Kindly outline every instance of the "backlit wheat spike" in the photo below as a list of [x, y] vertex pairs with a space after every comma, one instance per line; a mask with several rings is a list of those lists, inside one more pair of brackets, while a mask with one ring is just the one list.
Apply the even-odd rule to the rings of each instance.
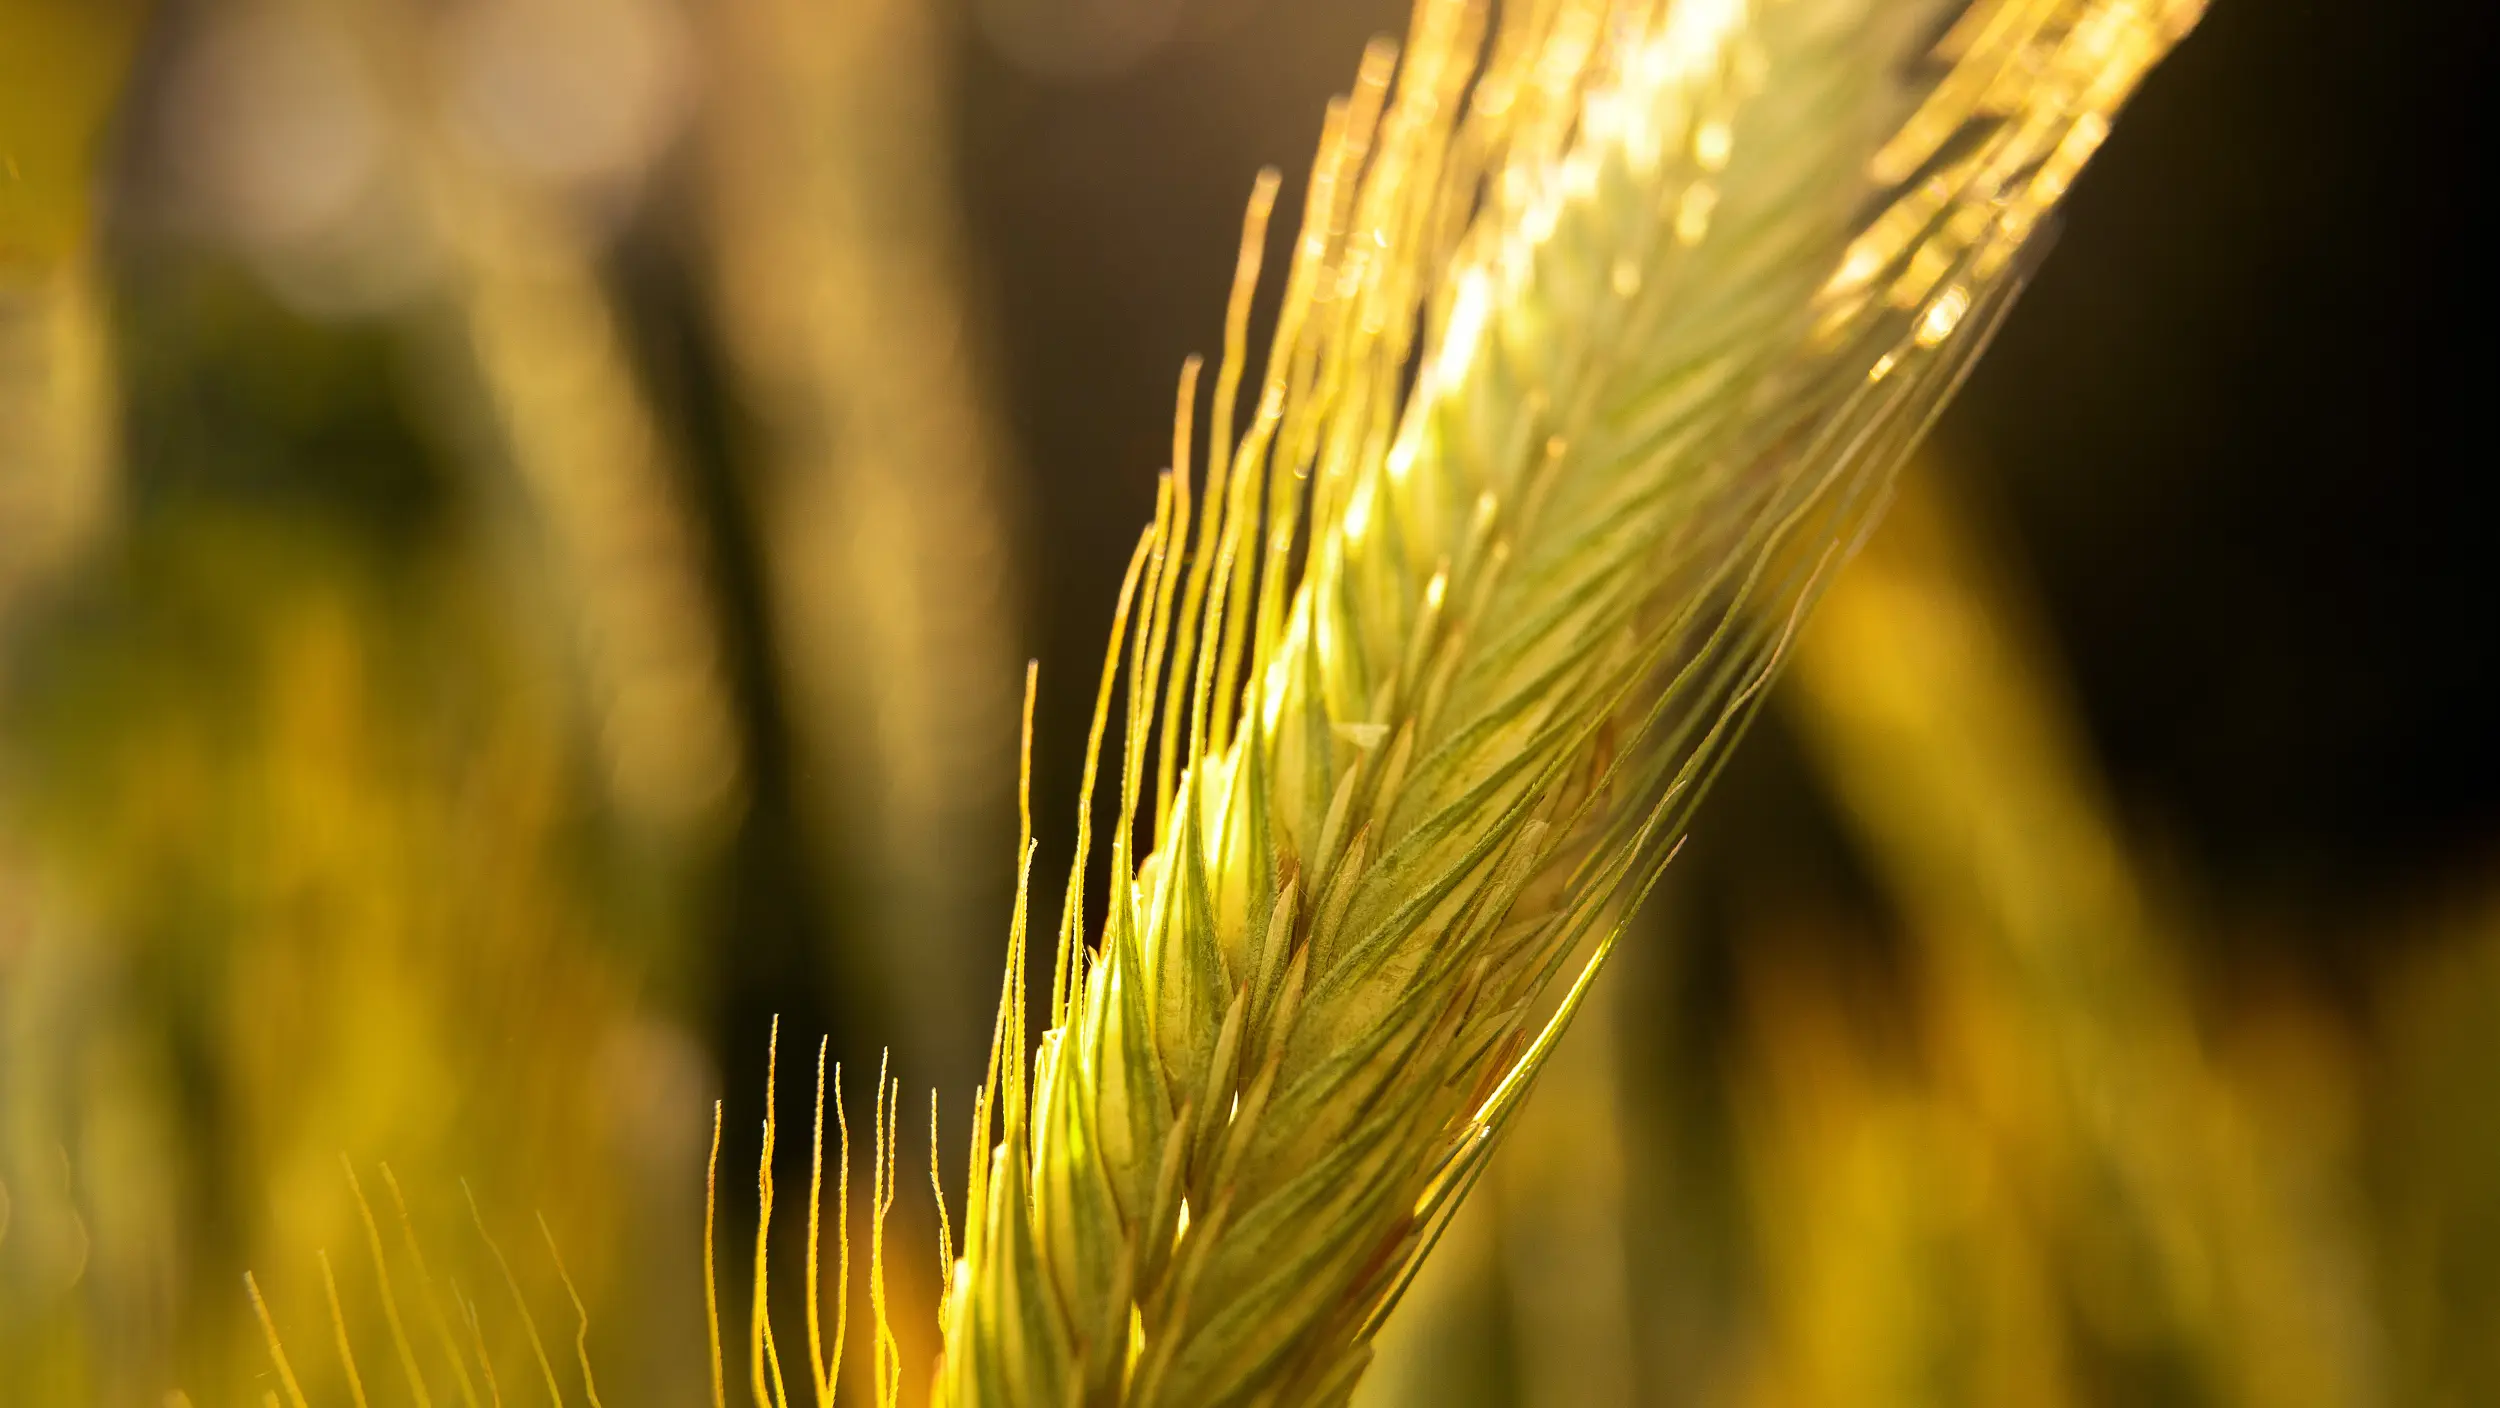
[[1186, 429], [1122, 595], [1109, 672], [1124, 682], [1108, 908], [1093, 930], [1082, 898], [1093, 766], [1115, 692], [1105, 678], [1047, 1031], [1029, 1054], [1021, 1021], [1027, 927], [1018, 905], [989, 1083], [978, 1106], [964, 1250], [948, 1293], [940, 1397], [957, 1405], [1337, 1403], [1352, 1392], [1375, 1329], [1475, 1175], [1775, 668], [1787, 639], [2012, 295], [2024, 248], [2143, 73], [2196, 18], [2195, 0], [1707, 0], [1507, 4], [1490, 39], [1482, 5], [1423, 0], [1402, 62], [1378, 44], [1327, 121], [1250, 425], [1233, 445], [1247, 309], [1275, 187], [1255, 193], [1197, 498]]

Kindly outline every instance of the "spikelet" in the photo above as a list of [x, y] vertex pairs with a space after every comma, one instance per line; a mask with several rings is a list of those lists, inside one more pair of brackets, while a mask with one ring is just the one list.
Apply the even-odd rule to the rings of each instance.
[[[1328, 120], [1248, 430], [1232, 443], [1273, 177], [1255, 191], [1214, 394], [1202, 498], [1190, 470], [1196, 365], [1185, 370], [1173, 468], [1124, 586], [1098, 709], [1046, 1033], [1028, 1054], [1022, 1019], [1028, 937], [1018, 904], [988, 1083], [977, 1106], [964, 1248], [948, 1294], [940, 1398], [958, 1405], [1336, 1403], [1351, 1393], [1375, 1330], [1477, 1173], [1778, 663], [1790, 630], [1873, 518], [1893, 467], [1927, 425], [2013, 294], [2027, 241], [2102, 138], [2115, 107], [2197, 14], [2195, 0], [1797, 0], [1507, 4], [1492, 35], [1482, 5], [1422, 0], [1403, 62], [1377, 44]], [[1095, 930], [1084, 900], [1093, 774], [1116, 692], [1123, 699], [1108, 908]]]

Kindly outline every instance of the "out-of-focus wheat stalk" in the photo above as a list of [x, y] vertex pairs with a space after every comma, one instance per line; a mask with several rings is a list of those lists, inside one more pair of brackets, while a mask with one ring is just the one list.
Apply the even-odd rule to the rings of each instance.
[[105, 153], [105, 129], [135, 37], [137, 11], [128, 4], [101, 4], [78, 11], [6, 2], [0, 9], [0, 254], [0, 639], [20, 594], [61, 567], [107, 518], [114, 496], [114, 399], [104, 291], [92, 248], [92, 190]]
[[981, 879], [1008, 826], [1009, 768], [1016, 736], [1015, 613], [1000, 444], [989, 424], [949, 187], [949, 35], [939, 8], [914, 0], [850, 0], [833, 10], [806, 0], [738, 0], [712, 7], [702, 31], [712, 76], [703, 129], [702, 225], [719, 323], [761, 434], [756, 523], [778, 615], [775, 640], [793, 700], [803, 794], [844, 880], [859, 887], [857, 955], [876, 967], [882, 998], [917, 1046], [969, 1080], [984, 1017], [972, 980], [1007, 891]]
[[2031, 633], [1976, 559], [1968, 534], [1933, 493], [1919, 493], [1846, 577], [1799, 646], [1791, 697], [1851, 819], [1920, 939], [1919, 965], [1941, 1060], [1968, 1087], [1966, 1106], [1986, 1155], [2042, 1222], [1996, 1240], [2034, 1244], [2110, 1353], [2185, 1365], [2221, 1401], [2325, 1405], [2363, 1403], [2380, 1374], [2364, 1308], [2338, 1299], [2359, 1278], [2358, 1251], [2326, 1209], [2304, 1206], [2300, 1160], [2269, 1144], [2241, 1095], [2205, 1052], [2156, 906], [2143, 890], [2071, 726], [2049, 692]]
[[[2194, 3], [1889, 4], [1858, 0], [1507, 7], [1482, 65], [1483, 8], [1425, 0], [1401, 65], [1380, 45], [1329, 119], [1249, 430], [1234, 444], [1245, 326], [1274, 183], [1255, 196], [1212, 406], [1203, 501], [1191, 484], [1196, 364], [1184, 371], [1172, 477], [1132, 565], [1110, 650], [1095, 737], [1125, 681], [1109, 846], [1114, 883], [1096, 945], [1081, 889], [1094, 829], [1085, 810], [1051, 986], [1051, 1028], [1029, 1054], [1022, 1025], [1030, 918], [1018, 904], [989, 1082], [976, 1113], [964, 1253], [949, 1294], [940, 1396], [956, 1404], [1341, 1402], [1365, 1367], [1369, 1338], [1475, 1176], [1778, 661], [1790, 632], [2011, 293], [2020, 252], [2142, 74], [2194, 19]], [[1595, 947], [1557, 1007], [1554, 985], [1584, 943]]]
[[2468, 901], [2419, 926], [2434, 944], [2407, 958], [2377, 997], [2379, 1028], [2387, 1037], [2370, 1133], [2370, 1172], [2383, 1185], [2378, 1276], [2394, 1401], [2431, 1404], [2476, 1404], [2500, 1397], [2500, 1340], [2488, 1332], [2500, 1315], [2500, 1107], [2491, 1098], [2500, 1076], [2500, 901], [2483, 882]]
[[506, 471], [529, 548], [512, 555], [538, 569], [531, 583], [568, 627], [593, 739], [617, 806], [636, 823], [691, 828], [724, 815], [743, 764], [712, 612], [707, 555], [646, 393], [627, 355], [619, 314], [600, 276], [600, 221], [552, 183], [497, 163], [476, 134], [460, 132], [445, 42], [421, 6], [375, 0], [312, 21], [347, 23], [390, 120], [391, 145], [440, 281], [444, 366], [465, 370], [476, 463]]
[[743, 765], [716, 634], [702, 546], [671, 478], [667, 455], [625, 356], [615, 311], [598, 283], [593, 250], [526, 192], [492, 193], [433, 173], [455, 261], [452, 289], [481, 393], [543, 548], [528, 560], [546, 563], [549, 587], [574, 627], [576, 653], [589, 684], [593, 733], [617, 802], [628, 818], [682, 828], [721, 817]]
[[1968, 1107], [1927, 1083], [1909, 1026], [1868, 995], [1879, 983], [1864, 966], [1833, 961], [1849, 951], [1829, 917], [1791, 915], [1737, 934], [1742, 1030], [1729, 1101], [1749, 1285], [1754, 1289], [1688, 1402], [1731, 1405], [1774, 1401], [1890, 1408], [2015, 1404], [2046, 1408], [2092, 1400], [2066, 1335], [2054, 1267], [1981, 1124]]
[[[108, 153], [105, 132], [135, 37], [136, 9], [111, 3], [79, 8], [0, 3], [0, 696], [5, 696], [24, 611], [106, 528], [117, 496], [115, 398], [107, 300], [93, 246], [92, 192]], [[51, 1119], [52, 1044], [75, 1020], [42, 1004], [77, 978], [76, 930], [6, 806], [9, 778], [0, 763], [0, 1396], [62, 1401], [131, 1384], [110, 1362], [110, 1350], [145, 1351], [155, 1344], [114, 1346], [89, 1312], [81, 1282], [113, 1284], [133, 1268], [126, 1230], [162, 1235], [162, 1221], [145, 1217], [140, 1228], [95, 1228], [88, 1219], [62, 1125]]]
[[45, 269], [0, 273], [0, 525], [0, 622], [22, 593], [57, 572], [108, 519], [114, 495], [113, 440], [114, 401], [102, 300], [95, 269], [88, 258], [73, 256]]
[[[340, 1147], [392, 1157], [426, 1189], [470, 1173], [490, 1192], [558, 1187], [584, 1298], [626, 1321], [609, 1257], [658, 1257], [673, 1235], [642, 1236], [691, 1175], [619, 1088], [673, 1078], [686, 1058], [666, 1031], [631, 1018], [611, 954], [590, 935], [562, 848], [577, 835], [567, 734], [534, 650], [516, 650], [510, 621], [460, 585], [469, 560], [379, 565], [316, 523], [206, 497], [126, 521], [123, 548], [71, 583], [73, 622], [18, 645], [35, 666], [11, 682], [0, 797], [31, 883], [0, 898], [32, 916], [0, 927], [0, 1088], [9, 1180], [25, 1190], [14, 1248], [35, 1254], [1, 1315], [0, 1400], [151, 1402], [177, 1381], [215, 1403], [239, 1398], [260, 1357], [234, 1294], [233, 1266], [258, 1263], [281, 1304], [300, 1294], [316, 1248], [350, 1246], [357, 1215], [334, 1175]], [[684, 824], [718, 807], [731, 745], [687, 545], [592, 267], [591, 241], [537, 192], [498, 185], [447, 136], [426, 60], [441, 55], [399, 5], [299, 6], [277, 3], [218, 12], [181, 37], [210, 52], [229, 23], [264, 38], [296, 22], [331, 38], [381, 107], [384, 151], [415, 212], [399, 232], [425, 247], [458, 366], [469, 369], [492, 465], [510, 466], [587, 640], [584, 674], [620, 805], [635, 819]], [[89, 382], [63, 374], [22, 403], [48, 417], [44, 446], [96, 446], [107, 374], [97, 354]], [[44, 331], [54, 346], [91, 347], [103, 324], [80, 251], [64, 261]], [[74, 462], [16, 456], [34, 430], [11, 415], [0, 443], [52, 501], [80, 483]], [[37, 548], [49, 523], [9, 502], [0, 558]], [[376, 1321], [350, 1274], [340, 1325], [362, 1331]], [[316, 1395], [340, 1382], [325, 1356], [303, 1366]]]
[[[179, 606], [108, 603], [85, 638], [49, 646], [50, 675], [11, 698], [8, 804], [42, 877], [43, 925], [13, 957], [0, 1018], [9, 1042], [4, 1094], [14, 1164], [40, 1173], [41, 1207], [75, 1222], [85, 1265], [61, 1287], [56, 1346], [83, 1344], [98, 1393], [158, 1394], [176, 1382], [219, 1403], [238, 1395], [256, 1360], [234, 1293], [233, 1269], [257, 1264], [281, 1302], [302, 1296], [315, 1249], [356, 1246], [356, 1211], [335, 1174], [341, 1148], [386, 1154], [430, 1193], [468, 1174], [488, 1190], [560, 1188], [552, 1214], [575, 1247], [578, 1283], [613, 1307], [613, 1259], [658, 1252], [628, 1210], [672, 1210], [656, 1190], [688, 1176], [642, 1158], [636, 1144], [672, 1142], [616, 1091], [673, 1075], [669, 1042], [631, 1019], [616, 976], [558, 874], [567, 778], [550, 707], [491, 654], [477, 604], [387, 597], [298, 541], [191, 523], [178, 554], [150, 556]], [[182, 630], [197, 640], [190, 709], [156, 708], [164, 637]], [[374, 1303], [350, 1287], [347, 1323], [370, 1325]], [[315, 1393], [336, 1380], [327, 1361], [306, 1366]]]

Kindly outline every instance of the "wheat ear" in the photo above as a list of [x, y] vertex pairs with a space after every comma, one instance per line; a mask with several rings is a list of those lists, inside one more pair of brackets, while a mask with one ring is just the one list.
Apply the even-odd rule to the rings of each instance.
[[[1369, 1338], [1478, 1170], [1779, 660], [1786, 639], [2013, 292], [2027, 241], [2100, 140], [2118, 103], [2196, 16], [2195, 0], [1983, 0], [1975, 5], [1842, 0], [1507, 4], [1491, 38], [1482, 5], [1423, 0], [1403, 60], [1376, 44], [1328, 119], [1249, 428], [1231, 441], [1273, 176], [1254, 195], [1211, 408], [1203, 497], [1192, 487], [1189, 367], [1172, 470], [1130, 569], [1099, 703], [1047, 1030], [1029, 1054], [1023, 1023], [1029, 925], [1018, 903], [988, 1083], [977, 1103], [964, 1252], [948, 1289], [940, 1397], [955, 1404], [1343, 1402], [1366, 1361]], [[1093, 768], [1120, 694], [1108, 912], [1093, 931], [1083, 901]]]

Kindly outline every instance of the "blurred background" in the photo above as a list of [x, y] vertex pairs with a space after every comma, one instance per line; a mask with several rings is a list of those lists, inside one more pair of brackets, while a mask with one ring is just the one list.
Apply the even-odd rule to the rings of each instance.
[[[274, 1383], [241, 1273], [252, 1270], [313, 1400], [344, 1401], [344, 1334], [377, 1401], [399, 1402], [393, 1345], [476, 1399], [550, 1375], [574, 1395], [575, 1290], [609, 1402], [701, 1402], [705, 1105], [722, 1099], [723, 1284], [744, 1284], [770, 1017], [783, 1020], [782, 1115], [802, 1132], [816, 1034], [844, 1066], [856, 1124], [890, 1045], [909, 1150], [933, 1087], [952, 1149], [979, 1073], [1011, 891], [1019, 667], [1039, 657], [1037, 903], [1057, 903], [1098, 656], [1132, 535], [1150, 513], [1180, 359], [1215, 349], [1243, 201], [1261, 164], [1285, 167], [1288, 222], [1326, 101], [1403, 7], [1360, 0], [0, 0], [0, 1402], [255, 1403]], [[2466, 123], [2465, 22], [2403, 8], [2225, 0], [2154, 78], [2071, 199], [2057, 250], [1826, 610], [1521, 1126], [1384, 1342], [1367, 1405], [2474, 1404], [2500, 1402], [2500, 642], [2491, 481], [2464, 453], [2469, 193], [2447, 164]], [[912, 1158], [888, 1234], [903, 1362], [933, 1354], [934, 1219]], [[806, 1149], [784, 1127], [781, 1186], [805, 1187]]]

